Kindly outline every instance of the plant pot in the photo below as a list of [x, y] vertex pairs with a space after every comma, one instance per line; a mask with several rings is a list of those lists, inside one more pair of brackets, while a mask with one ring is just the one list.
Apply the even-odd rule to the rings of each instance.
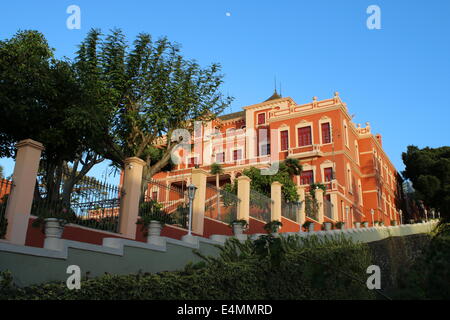
[[44, 230], [46, 238], [50, 238], [61, 239], [64, 228], [64, 220], [56, 218], [47, 218], [45, 219], [44, 220], [45, 224], [44, 226]]
[[65, 220], [56, 218], [45, 218], [44, 221], [44, 234], [45, 232], [44, 247], [45, 249], [54, 250], [63, 250], [63, 242], [61, 238], [64, 230]]
[[410, 219], [409, 222], [410, 224], [414, 224], [415, 222], [415, 220], [414, 219]]
[[374, 227], [378, 227], [379, 226], [379, 222], [374, 222]]
[[354, 224], [355, 228], [360, 228], [360, 222], [355, 222]]
[[369, 223], [368, 222], [364, 222], [363, 225], [365, 228], [368, 228]]
[[393, 226], [397, 226], [398, 224], [398, 222], [396, 221], [391, 221], [391, 225]]
[[149, 225], [148, 228], [148, 237], [156, 236], [160, 236], [162, 228], [162, 225], [160, 221], [152, 220], [151, 220]]
[[240, 223], [233, 223], [232, 226], [233, 234], [237, 236], [243, 234], [244, 226]]
[[313, 222], [309, 224], [307, 228], [308, 230], [308, 232], [313, 232], [314, 230], [314, 223]]
[[332, 228], [332, 224], [328, 222], [326, 222], [325, 221], [324, 226], [325, 231], [330, 231]]
[[341, 224], [336, 226], [336, 228], [340, 230], [344, 230], [345, 226], [345, 223], [343, 223]]

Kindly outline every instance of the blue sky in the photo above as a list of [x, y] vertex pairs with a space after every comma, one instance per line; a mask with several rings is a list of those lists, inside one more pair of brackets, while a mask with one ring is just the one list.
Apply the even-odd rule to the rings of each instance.
[[[447, 124], [450, 117], [450, 100], [448, 96], [450, 89], [450, 1], [444, 0], [387, 1], [343, 0], [287, 1], [223, 0], [159, 1], [148, 0], [108, 1], [101, 0], [91, 1], [74, 0], [68, 1], [19, 1], [3, 3], [0, 13], [0, 39], [10, 38], [18, 29], [36, 29], [44, 33], [58, 57], [71, 57], [89, 29], [93, 27], [106, 31], [114, 27], [122, 28], [131, 42], [139, 32], [147, 32], [156, 38], [165, 35], [171, 40], [181, 44], [186, 57], [196, 59], [202, 66], [219, 61], [226, 76], [223, 90], [236, 98], [230, 111], [237, 111], [243, 106], [261, 102], [273, 93], [274, 75], [281, 84], [283, 96], [291, 96], [298, 104], [309, 102], [313, 96], [323, 99], [332, 97], [334, 91], [339, 91], [356, 123], [370, 122], [374, 133], [382, 133], [384, 149], [398, 170], [404, 170], [401, 154], [409, 144], [434, 147], [449, 145], [450, 131]], [[370, 5], [378, 5], [381, 10], [381, 30], [369, 30], [366, 26], [367, 15], [366, 8]], [[68, 5], [78, 5], [81, 10], [81, 30], [69, 30], [66, 26]], [[12, 169], [11, 160], [0, 159], [8, 175]]]

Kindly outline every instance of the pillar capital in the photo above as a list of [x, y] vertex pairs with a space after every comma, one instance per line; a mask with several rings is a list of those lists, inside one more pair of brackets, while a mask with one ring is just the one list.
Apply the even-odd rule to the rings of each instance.
[[203, 174], [207, 175], [209, 174], [208, 171], [207, 171], [203, 169], [197, 168], [193, 168], [191, 172], [193, 174]]
[[274, 181], [274, 183], [273, 181], [271, 185], [274, 186], [283, 186], [281, 185], [283, 184], [278, 181]]
[[146, 162], [143, 160], [137, 157], [129, 157], [125, 159], [124, 160], [124, 164], [127, 165], [134, 164], [144, 166], [146, 165]]
[[252, 179], [247, 176], [243, 175], [242, 175], [237, 178], [235, 179], [239, 182], [240, 181], [246, 181], [250, 182], [251, 180]]
[[45, 148], [42, 143], [36, 141], [31, 139], [24, 139], [26, 140], [22, 140], [17, 143], [16, 146], [17, 149], [25, 147], [30, 147], [36, 149], [40, 151], [43, 151]]

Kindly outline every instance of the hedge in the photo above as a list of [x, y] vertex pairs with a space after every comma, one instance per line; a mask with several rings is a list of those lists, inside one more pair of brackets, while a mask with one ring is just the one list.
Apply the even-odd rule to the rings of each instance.
[[269, 235], [258, 241], [241, 243], [234, 239], [229, 241], [221, 248], [219, 258], [203, 257], [205, 261], [195, 264], [189, 263], [182, 271], [172, 272], [164, 272], [156, 274], [144, 273], [129, 275], [113, 275], [109, 274], [93, 279], [82, 280], [80, 290], [68, 290], [65, 283], [49, 283], [20, 288], [15, 287], [10, 273], [3, 271], [0, 283], [0, 299], [48, 299], [52, 300], [67, 299], [115, 299], [174, 300], [219, 299], [229, 300], [250, 299], [374, 299], [377, 295], [372, 291], [368, 290], [365, 284], [367, 266], [371, 264], [368, 246], [361, 244], [354, 244], [345, 239], [321, 240], [317, 238], [303, 239], [293, 236], [286, 239], [273, 237]]

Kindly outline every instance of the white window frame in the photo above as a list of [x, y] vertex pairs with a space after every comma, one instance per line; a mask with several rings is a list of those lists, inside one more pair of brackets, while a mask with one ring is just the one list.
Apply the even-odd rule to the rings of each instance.
[[[327, 117], [323, 117], [323, 118], [319, 120], [319, 141], [320, 145], [328, 145], [333, 143], [332, 126], [332, 122], [331, 118]], [[323, 143], [322, 130], [322, 124], [324, 124], [325, 123], [329, 123], [330, 133], [330, 143]]]
[[[314, 129], [313, 122], [309, 122], [305, 121], [297, 124], [296, 124], [295, 128], [296, 146], [297, 148], [304, 147], [313, 146], [314, 144]], [[308, 126], [311, 127], [311, 145], [299, 146], [299, 142], [298, 131], [299, 128], [308, 127]]]
[[[282, 152], [287, 151], [291, 148], [290, 137], [290, 127], [286, 125], [284, 125], [278, 128], [278, 134], [279, 148], [279, 152]], [[282, 144], [281, 137], [281, 132], [283, 131], [288, 131], [288, 149], [284, 150], [281, 149]]]

